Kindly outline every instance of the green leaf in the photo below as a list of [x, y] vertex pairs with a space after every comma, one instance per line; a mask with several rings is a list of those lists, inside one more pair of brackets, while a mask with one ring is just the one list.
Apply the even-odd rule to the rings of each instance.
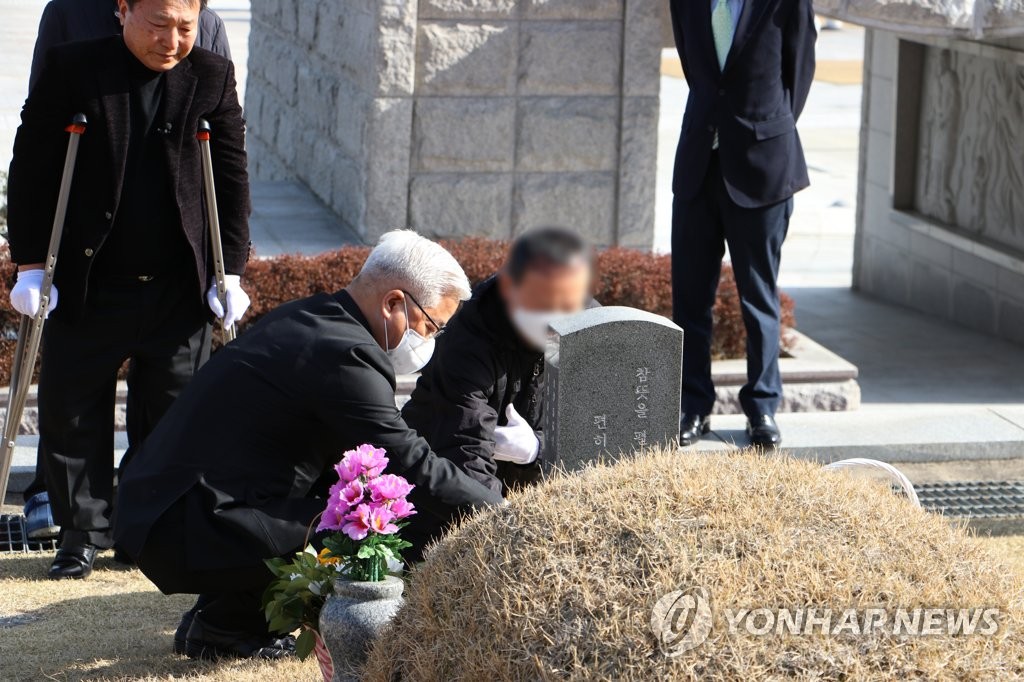
[[364, 559], [370, 558], [376, 554], [375, 548], [370, 545], [365, 545], [359, 548], [356, 554], [357, 558]]
[[305, 627], [296, 639], [296, 655], [302, 660], [306, 659], [315, 647], [316, 641], [315, 635], [313, 630]]

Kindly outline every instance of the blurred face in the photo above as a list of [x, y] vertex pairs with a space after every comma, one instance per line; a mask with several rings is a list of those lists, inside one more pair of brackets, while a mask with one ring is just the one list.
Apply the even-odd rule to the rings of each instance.
[[518, 309], [534, 312], [543, 312], [569, 314], [583, 310], [588, 300], [591, 275], [590, 268], [585, 262], [570, 265], [528, 269], [519, 282], [515, 282], [503, 271], [500, 276], [499, 283], [502, 296], [510, 310]]
[[134, 56], [148, 68], [154, 71], [169, 71], [190, 53], [196, 40], [200, 0], [139, 0], [130, 8], [126, 0], [118, 0], [118, 4], [125, 43]]
[[544, 351], [549, 333], [549, 326], [560, 317], [582, 311], [588, 300], [591, 276], [591, 269], [588, 263], [582, 261], [574, 264], [528, 269], [516, 283], [504, 270], [499, 276], [499, 289], [508, 311], [509, 317], [521, 340], [529, 347], [538, 352]]

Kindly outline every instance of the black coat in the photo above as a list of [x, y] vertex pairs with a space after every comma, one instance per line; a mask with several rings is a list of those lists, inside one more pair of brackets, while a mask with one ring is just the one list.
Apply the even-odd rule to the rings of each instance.
[[[115, 221], [121, 197], [130, 133], [129, 96], [129, 53], [120, 36], [57, 46], [49, 51], [46, 66], [26, 102], [15, 141], [8, 186], [8, 225], [12, 259], [21, 265], [45, 261], [68, 139], [65, 128], [75, 113], [85, 113], [90, 124], [81, 141], [55, 279], [61, 301], [54, 314], [72, 319], [82, 315], [91, 268]], [[206, 226], [199, 144], [196, 138], [199, 117], [208, 119], [213, 131], [211, 146], [226, 268], [229, 273], [242, 274], [249, 252], [249, 192], [242, 112], [236, 93], [233, 65], [229, 60], [202, 49], [196, 49], [165, 76], [163, 104], [156, 117], [167, 131], [163, 148], [177, 209], [175, 218], [190, 244], [195, 259], [198, 302], [208, 285], [212, 260]]]
[[455, 463], [471, 476], [496, 492], [507, 492], [508, 488], [535, 481], [541, 476], [542, 451], [534, 464], [522, 465], [494, 460], [494, 428], [506, 425], [506, 408], [510, 403], [529, 422], [543, 443], [542, 431], [544, 355], [528, 347], [521, 341], [510, 321], [493, 276], [478, 287], [473, 296], [453, 318], [437, 342], [434, 355], [423, 371], [409, 401], [402, 409], [406, 422], [426, 439], [437, 454]]
[[[121, 34], [122, 30], [119, 19], [115, 14], [116, 0], [50, 0], [43, 10], [33, 53], [29, 84], [31, 89], [37, 81], [42, 70], [47, 51], [52, 47], [64, 43], [101, 38]], [[226, 58], [232, 59], [223, 20], [212, 10], [204, 8], [200, 13], [196, 46], [209, 50]]]
[[723, 69], [719, 67], [711, 26], [711, 0], [671, 0], [670, 4], [677, 47], [690, 91], [676, 157], [673, 189], [677, 198], [692, 199], [702, 186], [711, 154], [715, 130], [719, 131], [719, 156], [722, 175], [733, 202], [751, 209], [778, 203], [810, 184], [803, 152], [795, 125], [807, 99], [814, 75], [816, 34], [811, 0], [745, 0], [735, 33], [734, 40]]
[[407, 426], [395, 404], [395, 377], [389, 359], [370, 334], [366, 320], [346, 291], [334, 295], [322, 294], [281, 306], [219, 352], [200, 370], [132, 460], [120, 483], [115, 518], [115, 542], [137, 557], [153, 525], [168, 508], [196, 488], [203, 503], [188, 505], [186, 556], [191, 569], [240, 567], [299, 550], [311, 521], [325, 506], [320, 496], [337, 477], [332, 468], [344, 451], [367, 442], [387, 450], [389, 472], [404, 476], [417, 487], [412, 496], [421, 525], [439, 527], [458, 512], [477, 505], [500, 502], [501, 497], [465, 475], [454, 464], [433, 454], [428, 444]]

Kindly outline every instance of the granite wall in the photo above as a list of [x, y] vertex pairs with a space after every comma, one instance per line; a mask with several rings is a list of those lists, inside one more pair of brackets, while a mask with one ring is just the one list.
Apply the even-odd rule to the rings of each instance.
[[867, 31], [859, 209], [854, 276], [855, 287], [874, 295], [1024, 344], [1024, 155], [1024, 37], [982, 40], [902, 35], [882, 30]]
[[535, 225], [558, 224], [577, 227], [599, 244], [650, 248], [653, 238], [661, 25], [659, 0], [291, 0], [253, 0], [247, 107], [252, 174], [259, 179], [299, 178], [367, 242], [394, 227], [408, 226], [430, 235], [508, 237]]

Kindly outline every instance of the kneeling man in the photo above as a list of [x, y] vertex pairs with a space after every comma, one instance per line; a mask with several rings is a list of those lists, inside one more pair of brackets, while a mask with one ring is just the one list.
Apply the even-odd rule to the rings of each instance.
[[387, 451], [390, 472], [404, 476], [417, 487], [411, 497], [422, 523], [439, 525], [461, 511], [501, 501], [500, 495], [461, 472], [453, 462], [435, 456], [427, 443], [405, 424], [395, 404], [395, 373], [417, 371], [430, 359], [435, 337], [470, 291], [464, 271], [446, 250], [410, 231], [386, 233], [350, 286], [334, 294], [321, 294], [281, 306], [212, 358], [168, 412], [127, 469], [120, 487], [114, 537], [163, 593], [200, 593], [196, 606], [184, 616], [175, 636], [175, 649], [192, 657], [255, 656], [275, 658], [290, 652], [289, 642], [268, 636], [260, 598], [272, 577], [263, 560], [300, 550], [312, 520], [322, 510], [334, 465], [344, 451], [366, 442]]
[[[437, 454], [453, 462], [479, 482], [499, 494], [536, 481], [541, 474], [544, 347], [550, 323], [559, 317], [584, 310], [590, 300], [591, 256], [589, 245], [577, 234], [561, 228], [544, 228], [524, 233], [513, 244], [505, 264], [498, 274], [480, 285], [438, 341], [434, 357], [425, 368], [403, 413], [407, 423], [425, 437]], [[409, 530], [414, 535], [422, 529], [413, 519]]]

